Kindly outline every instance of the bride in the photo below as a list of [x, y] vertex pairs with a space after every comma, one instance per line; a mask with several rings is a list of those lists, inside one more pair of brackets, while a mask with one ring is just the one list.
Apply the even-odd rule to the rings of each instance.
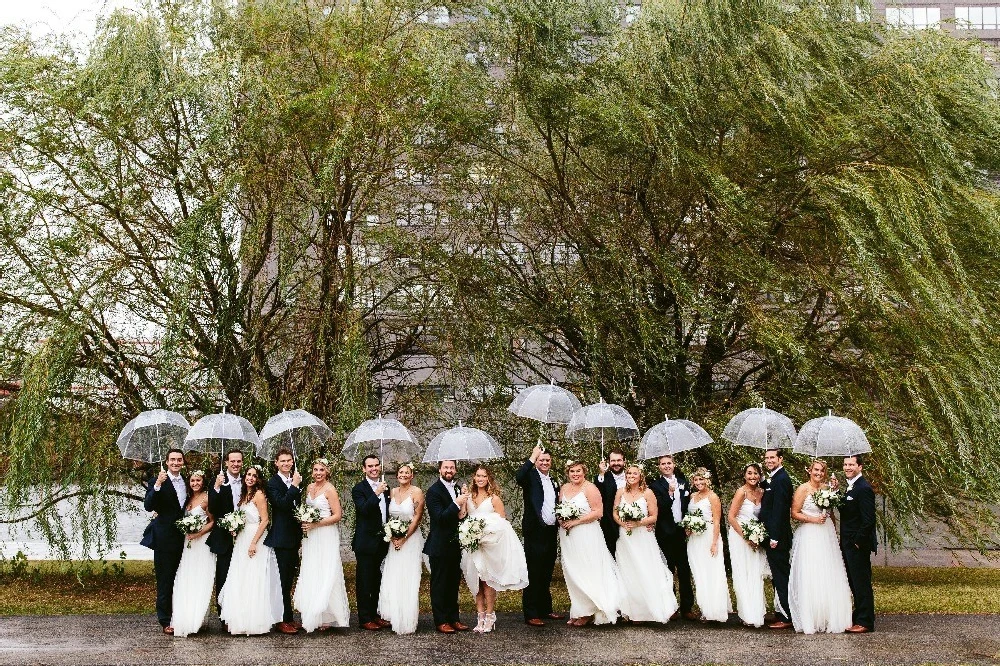
[[763, 626], [766, 609], [763, 579], [770, 575], [764, 550], [744, 537], [743, 525], [751, 520], [759, 519], [763, 490], [759, 487], [763, 472], [757, 463], [749, 463], [743, 469], [744, 485], [737, 490], [732, 499], [728, 515], [728, 541], [732, 571], [732, 581], [736, 599], [738, 616], [745, 625], [759, 627]]
[[[678, 607], [674, 591], [673, 578], [658, 546], [654, 533], [658, 510], [655, 495], [646, 485], [645, 478], [639, 466], [630, 464], [625, 471], [625, 486], [617, 492], [613, 517], [620, 527], [615, 557], [620, 571], [625, 591], [621, 604], [622, 615], [633, 621], [667, 623]], [[623, 518], [620, 512], [623, 506], [636, 504], [646, 516], [637, 521]]]
[[274, 551], [262, 543], [269, 519], [266, 495], [260, 487], [260, 468], [255, 465], [245, 471], [237, 509], [245, 512], [246, 524], [236, 538], [233, 548], [232, 560], [225, 584], [219, 594], [219, 603], [222, 608], [220, 619], [227, 624], [230, 634], [264, 634], [269, 632], [273, 625], [281, 621], [283, 616], [283, 603], [276, 557]]
[[796, 631], [808, 634], [820, 632], [841, 633], [852, 625], [852, 597], [832, 515], [817, 507], [812, 494], [827, 487], [827, 463], [821, 460], [814, 460], [809, 468], [809, 481], [799, 486], [793, 496], [791, 516], [801, 523], [793, 536], [788, 598], [793, 625]]
[[393, 631], [398, 634], [411, 634], [416, 631], [419, 609], [419, 592], [421, 576], [423, 538], [420, 527], [424, 511], [424, 496], [422, 490], [411, 483], [414, 475], [412, 464], [399, 465], [396, 476], [399, 486], [390, 491], [389, 516], [409, 523], [406, 535], [389, 540], [392, 546], [385, 557], [377, 610], [379, 617], [390, 623]]
[[480, 464], [475, 469], [470, 500], [460, 513], [460, 517], [478, 518], [484, 521], [484, 534], [476, 551], [463, 551], [462, 567], [467, 585], [476, 599], [478, 622], [473, 631], [483, 633], [492, 632], [496, 622], [495, 605], [497, 591], [517, 590], [525, 588], [528, 583], [527, 565], [523, 548], [507, 518], [499, 487], [493, 475], [485, 465]]
[[191, 473], [188, 481], [189, 499], [185, 509], [187, 515], [204, 515], [207, 521], [201, 532], [186, 535], [187, 547], [184, 548], [182, 558], [174, 580], [172, 625], [175, 637], [185, 637], [190, 634], [196, 634], [202, 628], [209, 607], [215, 574], [216, 555], [212, 552], [206, 542], [215, 522], [208, 510], [208, 495], [205, 489], [205, 473], [198, 470]]
[[569, 624], [576, 626], [613, 623], [617, 621], [624, 592], [620, 572], [607, 547], [599, 522], [603, 512], [603, 502], [598, 488], [586, 480], [586, 466], [580, 462], [568, 461], [565, 468], [569, 480], [560, 490], [561, 503], [575, 504], [581, 513], [579, 518], [559, 521], [561, 563], [571, 603]]
[[312, 472], [313, 482], [307, 486], [305, 504], [320, 510], [320, 520], [313, 523], [302, 523], [303, 535], [300, 574], [295, 589], [294, 606], [301, 613], [302, 625], [306, 632], [333, 627], [347, 627], [350, 613], [340, 553], [340, 532], [339, 523], [342, 517], [342, 508], [337, 491], [329, 481], [329, 464], [324, 457], [313, 463]]

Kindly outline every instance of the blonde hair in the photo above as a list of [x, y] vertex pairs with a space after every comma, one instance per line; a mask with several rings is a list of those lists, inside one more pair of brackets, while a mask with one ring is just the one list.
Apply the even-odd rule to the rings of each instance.
[[588, 469], [585, 463], [581, 461], [576, 461], [570, 460], [565, 463], [564, 470], [568, 476], [569, 471], [574, 468], [578, 466], [583, 468], [584, 475], [588, 474]]
[[828, 474], [828, 465], [826, 461], [818, 458], [811, 461], [808, 468], [809, 473], [815, 465], [820, 465], [825, 476], [829, 475]]
[[[635, 485], [635, 489], [642, 494], [647, 488], [644, 471], [640, 465], [636, 464], [631, 464], [626, 467], [626, 475], [629, 470], [636, 469], [639, 473], [639, 480]], [[628, 482], [626, 477], [626, 490], [628, 487]]]
[[414, 473], [414, 469], [412, 464], [408, 463], [402, 463], [397, 467], [396, 474], [398, 475], [399, 472], [405, 468], [409, 470], [412, 476]]
[[704, 467], [699, 467], [692, 473], [691, 477], [692, 481], [697, 478], [702, 478], [705, 482], [707, 489], [712, 489], [711, 477], [711, 473]]

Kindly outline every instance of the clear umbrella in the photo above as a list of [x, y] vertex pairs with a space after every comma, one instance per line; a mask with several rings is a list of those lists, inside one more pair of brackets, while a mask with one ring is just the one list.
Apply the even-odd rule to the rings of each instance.
[[150, 463], [160, 462], [164, 460], [168, 449], [182, 447], [190, 426], [184, 415], [168, 410], [156, 409], [142, 412], [126, 424], [117, 439], [117, 445], [124, 459]]
[[253, 455], [259, 445], [259, 436], [251, 423], [244, 418], [233, 414], [223, 412], [219, 414], [212, 414], [204, 416], [192, 426], [185, 439], [184, 450], [211, 453], [216, 446], [220, 452], [220, 460], [224, 460], [226, 446], [236, 446], [242, 449], [246, 453]]
[[699, 425], [689, 420], [681, 419], [671, 420], [667, 419], [648, 430], [642, 438], [638, 450], [638, 459], [651, 459], [701, 447], [714, 441], [712, 437]]
[[540, 384], [527, 387], [520, 391], [509, 406], [508, 411], [519, 417], [528, 418], [544, 423], [569, 423], [574, 413], [582, 407], [581, 403], [573, 393], [564, 388], [556, 386], [554, 380], [549, 384]]
[[487, 433], [481, 430], [464, 426], [460, 420], [458, 427], [449, 429], [439, 434], [432, 440], [425, 453], [422, 462], [429, 463], [444, 460], [460, 460], [471, 461], [484, 460], [504, 457], [503, 451], [497, 441]]
[[282, 412], [270, 418], [260, 432], [260, 440], [257, 446], [257, 455], [266, 460], [273, 460], [281, 448], [285, 447], [290, 449], [296, 459], [321, 446], [332, 434], [332, 430], [319, 418], [305, 410], [296, 409]]
[[762, 406], [761, 408], [752, 408], [740, 412], [729, 421], [722, 434], [723, 439], [733, 444], [764, 449], [781, 449], [790, 448], [794, 445], [796, 438], [796, 431], [793, 423], [790, 418], [780, 413]]
[[399, 421], [393, 418], [383, 418], [380, 414], [378, 418], [364, 421], [349, 435], [342, 450], [342, 454], [347, 460], [356, 461], [364, 455], [378, 455], [384, 466], [385, 460], [398, 463], [409, 462], [419, 458], [421, 451], [416, 437]]
[[872, 452], [872, 449], [863, 430], [853, 421], [847, 418], [832, 415], [832, 410], [827, 416], [808, 420], [801, 428], [796, 439], [793, 451], [814, 457], [835, 456], [847, 456]]
[[629, 439], [638, 435], [638, 428], [632, 416], [620, 405], [605, 403], [602, 397], [598, 403], [585, 406], [574, 413], [567, 427], [566, 435], [570, 438], [601, 442], [601, 458], [604, 459], [604, 445], [606, 440], [615, 441]]

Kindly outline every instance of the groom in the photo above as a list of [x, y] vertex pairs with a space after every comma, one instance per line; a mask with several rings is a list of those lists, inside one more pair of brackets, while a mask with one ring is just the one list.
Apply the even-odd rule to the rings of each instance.
[[456, 491], [454, 479], [457, 471], [456, 462], [452, 460], [439, 461], [439, 479], [427, 490], [425, 499], [427, 511], [430, 517], [430, 531], [422, 552], [428, 555], [431, 572], [430, 593], [434, 622], [438, 631], [447, 635], [470, 628], [459, 621], [459, 606], [458, 599], [461, 580], [461, 551], [458, 539], [459, 512], [467, 505], [469, 495], [466, 491], [460, 494]]
[[355, 506], [355, 531], [352, 542], [352, 548], [356, 557], [356, 591], [359, 623], [362, 628], [371, 631], [378, 631], [390, 624], [378, 617], [377, 610], [381, 581], [381, 565], [388, 552], [388, 544], [384, 539], [384, 526], [388, 519], [388, 510], [390, 495], [385, 483], [380, 480], [381, 472], [380, 458], [369, 454], [363, 461], [365, 478], [352, 488], [352, 500]]
[[276, 628], [281, 632], [287, 634], [296, 634], [298, 629], [293, 622], [293, 613], [291, 596], [292, 588], [298, 573], [299, 552], [303, 530], [293, 514], [301, 499], [300, 489], [302, 478], [298, 471], [293, 472], [294, 458], [291, 450], [283, 447], [278, 451], [275, 462], [278, 471], [268, 481], [266, 492], [270, 504], [271, 512], [268, 534], [264, 541], [264, 545], [273, 548], [277, 560], [283, 603], [283, 618]]
[[760, 520], [765, 526], [770, 539], [765, 553], [772, 575], [773, 586], [778, 598], [781, 608], [775, 610], [776, 621], [767, 626], [773, 629], [784, 629], [792, 627], [789, 617], [788, 590], [790, 571], [790, 551], [792, 540], [790, 513], [793, 490], [789, 475], [783, 468], [783, 453], [777, 449], [770, 449], [765, 452], [764, 464], [768, 472], [768, 478], [761, 483], [764, 492], [761, 504]]
[[649, 483], [649, 489], [653, 492], [657, 502], [658, 514], [655, 526], [655, 536], [659, 547], [674, 577], [678, 582], [680, 600], [679, 611], [674, 615], [681, 615], [688, 620], [697, 620], [699, 616], [693, 611], [694, 599], [691, 571], [687, 553], [686, 534], [679, 524], [687, 512], [690, 499], [690, 488], [685, 477], [676, 466], [673, 455], [662, 455], [657, 461], [659, 476]]
[[522, 590], [522, 604], [525, 623], [534, 627], [541, 627], [545, 625], [543, 618], [560, 619], [564, 616], [553, 612], [552, 599], [550, 587], [557, 554], [557, 539], [558, 529], [555, 512], [559, 489], [549, 474], [552, 464], [552, 455], [537, 444], [530, 455], [516, 472], [516, 481], [523, 491], [523, 507], [522, 530], [528, 573], [528, 586]]
[[[233, 511], [238, 506], [242, 489], [242, 476], [243, 454], [240, 449], [233, 449], [227, 452], [225, 460], [225, 470], [221, 470], [213, 486], [208, 488], [208, 497], [209, 511], [215, 519], [215, 523], [207, 541], [211, 551], [216, 555], [216, 571], [215, 584], [217, 595], [225, 585], [232, 557], [234, 538], [219, 522], [219, 518]], [[221, 615], [221, 606], [217, 603], [217, 611]]]
[[172, 615], [172, 602], [174, 579], [183, 553], [184, 535], [173, 523], [183, 517], [188, 494], [186, 482], [180, 472], [185, 462], [183, 451], [171, 448], [166, 455], [166, 470], [161, 469], [155, 480], [148, 484], [144, 502], [144, 510], [156, 513], [140, 544], [152, 549], [157, 590], [156, 607], [157, 618], [165, 634], [172, 635], [174, 629], [170, 626]]
[[874, 631], [874, 601], [872, 581], [871, 554], [877, 552], [875, 494], [870, 484], [863, 476], [863, 463], [861, 455], [844, 457], [843, 468], [847, 482], [845, 500], [840, 508], [841, 526], [841, 548], [854, 601], [853, 624], [847, 631], [853, 633], [865, 633]]

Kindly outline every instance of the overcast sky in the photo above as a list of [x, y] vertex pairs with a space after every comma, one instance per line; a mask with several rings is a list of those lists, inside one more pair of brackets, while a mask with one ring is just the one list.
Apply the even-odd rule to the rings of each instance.
[[37, 35], [52, 31], [59, 33], [74, 32], [89, 36], [93, 33], [97, 17], [109, 13], [119, 7], [135, 7], [140, 3], [136, 0], [0, 0], [0, 24], [14, 24], [28, 25]]

